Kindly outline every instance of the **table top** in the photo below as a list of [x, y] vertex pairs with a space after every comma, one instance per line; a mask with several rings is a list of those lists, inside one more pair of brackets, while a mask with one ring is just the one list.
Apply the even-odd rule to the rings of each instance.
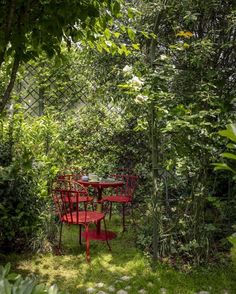
[[78, 180], [78, 184], [79, 183], [85, 186], [89, 186], [102, 188], [111, 187], [117, 187], [125, 185], [124, 184], [124, 182], [120, 181], [113, 180], [115, 181], [113, 181], [105, 180], [106, 179], [99, 181], [88, 181]]

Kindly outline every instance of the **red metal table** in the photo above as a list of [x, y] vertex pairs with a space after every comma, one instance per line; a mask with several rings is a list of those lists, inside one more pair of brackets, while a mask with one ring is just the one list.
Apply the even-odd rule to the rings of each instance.
[[[123, 186], [124, 183], [121, 181], [108, 181], [104, 180], [100, 181], [86, 181], [78, 180], [78, 183], [85, 186], [86, 187], [90, 186], [97, 189], [97, 197], [98, 201], [102, 200], [102, 195], [103, 189], [107, 188], [111, 188], [119, 187]], [[97, 225], [97, 229], [92, 231], [89, 231], [89, 239], [96, 240], [100, 240], [105, 241], [107, 236], [107, 239], [110, 240], [116, 237], [116, 233], [115, 233], [111, 231], [107, 231], [107, 235], [106, 235], [105, 231], [101, 230], [101, 226], [100, 221]]]

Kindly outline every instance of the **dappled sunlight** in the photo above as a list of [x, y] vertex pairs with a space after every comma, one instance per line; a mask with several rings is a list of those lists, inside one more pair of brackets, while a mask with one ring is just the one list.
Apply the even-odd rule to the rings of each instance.
[[[82, 246], [78, 246], [78, 232], [76, 227], [69, 228], [65, 226], [63, 233], [63, 255], [59, 256], [51, 254], [21, 255], [9, 255], [5, 261], [10, 261], [17, 272], [25, 276], [29, 274], [35, 274], [40, 282], [44, 282], [48, 285], [56, 283], [60, 289], [67, 290], [70, 294], [87, 293], [87, 288], [93, 288], [107, 292], [109, 287], [113, 287], [117, 290], [122, 289], [129, 288], [128, 293], [135, 294], [141, 289], [145, 289], [147, 294], [158, 294], [161, 288], [167, 288], [169, 293], [181, 293], [195, 294], [196, 290], [213, 288], [218, 290], [223, 289], [234, 288], [233, 278], [234, 274], [230, 268], [225, 268], [223, 274], [221, 270], [212, 269], [212, 273], [197, 272], [192, 274], [182, 273], [163, 265], [158, 265], [155, 271], [151, 270], [150, 260], [139, 250], [134, 245], [134, 234], [131, 229], [124, 233], [118, 233], [117, 238], [111, 241], [112, 252], [109, 252], [105, 242], [91, 242], [91, 262], [88, 264], [85, 257], [85, 250], [84, 241]], [[112, 220], [109, 225], [112, 230], [118, 231], [117, 222]], [[214, 293], [222, 293], [217, 291]]]

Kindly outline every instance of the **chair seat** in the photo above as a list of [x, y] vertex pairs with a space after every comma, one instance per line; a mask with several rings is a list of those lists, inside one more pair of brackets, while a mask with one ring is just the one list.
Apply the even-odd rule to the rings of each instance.
[[79, 196], [77, 201], [77, 197], [73, 196], [69, 197], [70, 196], [65, 196], [63, 200], [66, 202], [74, 203], [79, 202], [92, 202], [93, 200], [93, 198], [91, 197], [83, 196]]
[[80, 211], [78, 214], [78, 220], [77, 217], [77, 212], [69, 213], [66, 214], [61, 217], [61, 221], [64, 222], [72, 224], [79, 224], [94, 223], [103, 219], [104, 217], [104, 213], [94, 211], [90, 211], [84, 212], [86, 211]]
[[113, 202], [124, 203], [131, 202], [132, 200], [130, 196], [119, 196], [113, 195], [115, 196], [111, 196], [103, 197], [103, 199], [101, 200], [106, 201]]

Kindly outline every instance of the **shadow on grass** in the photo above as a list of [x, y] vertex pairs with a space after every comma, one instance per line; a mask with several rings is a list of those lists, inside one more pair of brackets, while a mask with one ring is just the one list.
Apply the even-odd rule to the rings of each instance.
[[[109, 230], [115, 231], [118, 235], [116, 239], [110, 241], [112, 252], [109, 251], [105, 242], [99, 242], [91, 241], [91, 264], [86, 263], [85, 254], [85, 246], [78, 246], [78, 227], [65, 227], [63, 234], [63, 243], [64, 253], [61, 257], [51, 254], [29, 254], [1, 256], [3, 263], [10, 261], [14, 270], [23, 275], [32, 274], [37, 275], [40, 281], [49, 284], [56, 283], [61, 290], [65, 290], [72, 294], [77, 293], [86, 293], [86, 290], [90, 287], [96, 288], [96, 294], [100, 289], [108, 293], [108, 287], [113, 285], [117, 291], [130, 286], [128, 293], [137, 293], [141, 289], [145, 289], [147, 293], [160, 293], [160, 288], [166, 288], [169, 293], [182, 294], [187, 293], [192, 294], [202, 290], [223, 294], [225, 290], [231, 291], [228, 293], [236, 293], [236, 287], [235, 270], [229, 267], [207, 270], [202, 269], [191, 273], [182, 273], [162, 265], [158, 265], [156, 271], [152, 271], [147, 257], [134, 246], [134, 234], [131, 227], [128, 228], [128, 232], [121, 233], [120, 218], [115, 217], [109, 224]], [[128, 275], [129, 280], [123, 281], [121, 278]]]

